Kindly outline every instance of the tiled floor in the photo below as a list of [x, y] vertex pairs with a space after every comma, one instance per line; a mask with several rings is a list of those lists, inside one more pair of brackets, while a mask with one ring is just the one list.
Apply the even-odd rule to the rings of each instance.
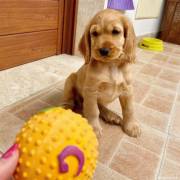
[[[136, 118], [141, 122], [142, 130], [142, 136], [136, 139], [131, 138], [124, 134], [120, 127], [107, 124], [101, 121], [103, 128], [103, 136], [100, 141], [100, 154], [98, 166], [94, 178], [96, 180], [128, 180], [132, 179], [137, 180], [166, 180], [176, 180], [180, 179], [180, 46], [169, 44], [165, 44], [165, 51], [161, 53], [150, 52], [139, 49], [137, 51], [138, 62], [135, 66], [134, 75], [135, 102], [134, 102]], [[13, 143], [15, 135], [25, 121], [34, 113], [45, 107], [61, 104], [61, 100], [63, 88], [63, 82], [58, 82], [57, 84], [29, 98], [19, 102], [0, 111], [0, 150], [5, 151], [9, 145]], [[116, 101], [109, 106], [115, 111], [120, 114], [120, 110], [118, 101]]]

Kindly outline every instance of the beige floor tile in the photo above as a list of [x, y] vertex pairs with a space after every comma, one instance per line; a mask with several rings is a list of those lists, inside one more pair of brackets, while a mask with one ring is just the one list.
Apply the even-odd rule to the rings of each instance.
[[[0, 138], [0, 152], [6, 152], [7, 147], [7, 143], [3, 141], [5, 140], [2, 138]], [[1, 135], [0, 134], [0, 136], [1, 136]]]
[[126, 176], [135, 180], [154, 179], [155, 179], [155, 177], [159, 161], [159, 158], [155, 154], [136, 145], [129, 143], [125, 141], [122, 141], [119, 150], [115, 156], [110, 167], [120, 173]]
[[135, 63], [135, 65], [142, 66], [146, 64], [146, 63], [143, 62], [138, 60], [138, 58]]
[[15, 114], [16, 112], [21, 110], [22, 109], [26, 106], [30, 105], [30, 104], [38, 99], [40, 99], [40, 97], [44, 96], [50, 92], [51, 90], [52, 92], [52, 88], [47, 88], [47, 89], [40, 91], [37, 93], [29, 97], [23, 99], [15, 103], [14, 103], [10, 106], [9, 106], [6, 108], [8, 112]]
[[59, 90], [64, 90], [65, 80], [67, 79], [65, 79], [59, 82], [55, 85], [55, 88]]
[[156, 87], [152, 87], [149, 93], [151, 93], [149, 94], [160, 98], [161, 98], [170, 102], [173, 102], [175, 97], [175, 92], [170, 91], [164, 88]]
[[108, 104], [108, 106], [107, 107], [111, 110], [116, 113], [120, 116], [122, 117], [122, 109], [120, 103], [119, 98], [115, 99], [112, 103]]
[[160, 60], [167, 61], [168, 57], [167, 55], [159, 54], [155, 54], [157, 55], [153, 56], [153, 60], [154, 59]]
[[156, 80], [152, 83], [155, 85], [169, 90], [176, 91], [177, 87], [177, 83], [176, 83], [162, 79], [158, 78], [156, 78]]
[[140, 51], [137, 55], [137, 60], [145, 63], [151, 62], [150, 61], [154, 55], [154, 52], [150, 51], [148, 51], [142, 50], [144, 51]]
[[148, 92], [150, 88], [150, 87], [149, 85], [139, 81], [135, 80], [133, 83], [134, 91], [134, 96], [135, 102], [139, 103], [142, 102], [142, 101]]
[[10, 146], [11, 146], [15, 143], [15, 139], [17, 134], [20, 130], [20, 128], [12, 128], [10, 131], [12, 132], [10, 133], [6, 131], [0, 132], [0, 136], [1, 138], [0, 143], [3, 143], [1, 144], [0, 145], [0, 150], [1, 148], [4, 153]]
[[177, 58], [173, 56], [168, 60], [167, 65], [166, 63], [164, 67], [168, 68], [169, 70], [169, 68], [176, 71], [180, 72], [180, 57], [178, 58]]
[[179, 56], [180, 56], [180, 52], [179, 47], [175, 49], [174, 48], [174, 53]]
[[168, 56], [163, 54], [158, 54], [160, 53], [156, 54], [152, 57], [151, 63], [158, 64], [158, 65], [162, 65], [166, 64], [167, 60], [168, 60]]
[[161, 131], [164, 132], [168, 131], [167, 130], [168, 120], [169, 116], [164, 113], [163, 113], [156, 111], [152, 110], [154, 109], [148, 108], [145, 106], [137, 104], [134, 105], [135, 109], [135, 115], [136, 119], [140, 121], [140, 122], [145, 124], [151, 127]]
[[140, 72], [139, 73], [138, 72], [134, 78], [135, 82], [137, 80], [147, 84], [152, 85], [152, 84], [156, 79], [156, 77], [155, 76], [151, 76]]
[[157, 111], [169, 114], [171, 110], [172, 106], [172, 102], [165, 100], [162, 98], [157, 97], [159, 96], [148, 95], [148, 96], [144, 102], [143, 105], [144, 105]]
[[168, 42], [164, 42], [164, 46], [167, 47], [165, 46], [172, 47], [174, 50], [174, 48], [178, 48], [179, 46], [179, 45]]
[[24, 121], [23, 121], [12, 114], [11, 114], [7, 112], [4, 112], [0, 114], [0, 149], [2, 149], [4, 151], [10, 146], [14, 143], [16, 135], [19, 131], [23, 125], [24, 123]]
[[137, 145], [153, 152], [159, 155], [162, 153], [163, 147], [166, 140], [166, 135], [154, 129], [141, 124], [141, 129], [142, 133], [140, 137], [136, 138], [132, 138], [126, 135], [125, 135], [123, 139], [125, 139], [127, 141]]
[[178, 94], [177, 101], [180, 102], [180, 94]]
[[96, 169], [93, 180], [131, 180], [125, 176], [124, 176], [119, 173], [115, 171], [100, 163], [98, 163], [97, 169]]
[[117, 126], [105, 123], [102, 120], [101, 122], [103, 130], [103, 134], [100, 140], [100, 159], [99, 157], [100, 162], [104, 163], [108, 163], [117, 147], [120, 141], [124, 134], [120, 126]]
[[0, 115], [0, 132], [7, 131], [9, 133], [12, 127], [13, 128], [17, 128], [17, 129], [21, 127], [24, 122], [23, 121], [12, 114], [11, 114], [8, 112], [1, 112]]
[[60, 106], [62, 103], [63, 93], [62, 89], [61, 91], [59, 90], [53, 89], [55, 90], [52, 90], [48, 93], [42, 96], [40, 96], [40, 99], [45, 102], [53, 106]]
[[134, 63], [132, 72], [133, 74], [137, 73], [142, 69], [143, 65], [144, 65], [146, 64], [142, 62], [137, 60], [135, 64]]
[[148, 65], [144, 65], [140, 72], [151, 76], [156, 76], [160, 73], [161, 69], [160, 67], [152, 64], [146, 64]]
[[164, 52], [171, 52], [172, 54], [173, 50], [173, 47], [168, 46], [164, 46]]
[[174, 135], [180, 138], [180, 102], [177, 102], [174, 107], [175, 108], [173, 114], [172, 113], [171, 125], [170, 130], [170, 134]]
[[47, 103], [40, 100], [36, 100], [34, 101], [33, 99], [33, 101], [19, 111], [18, 111], [14, 114], [21, 119], [24, 120], [25, 120], [29, 119], [31, 116], [45, 108], [50, 107], [52, 107], [52, 105], [47, 104]]
[[175, 71], [167, 69], [165, 69], [160, 73], [159, 78], [173, 82], [178, 83], [180, 80], [180, 72]]
[[167, 159], [165, 159], [161, 169], [160, 171], [159, 180], [164, 180], [162, 179], [166, 180], [164, 179], [169, 180], [167, 179], [172, 180], [179, 180], [180, 178], [180, 164], [177, 164], [173, 161], [171, 161]]
[[[180, 60], [180, 56], [179, 58], [172, 56], [171, 56], [168, 61], [169, 64], [173, 64], [174, 65], [179, 66], [178, 68], [180, 68]], [[179, 69], [179, 70], [180, 70], [180, 69]]]
[[180, 138], [170, 137], [168, 141], [167, 147], [166, 150], [166, 158], [170, 160], [177, 162], [175, 163], [180, 163]]
[[[138, 53], [142, 51], [142, 49], [137, 46], [136, 53]], [[139, 41], [138, 39], [137, 41]]]

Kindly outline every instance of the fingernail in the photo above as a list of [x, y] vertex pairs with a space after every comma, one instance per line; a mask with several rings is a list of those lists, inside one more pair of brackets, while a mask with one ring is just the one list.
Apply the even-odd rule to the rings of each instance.
[[18, 144], [15, 144], [9, 148], [2, 156], [3, 159], [6, 159], [12, 156], [14, 152], [18, 149]]

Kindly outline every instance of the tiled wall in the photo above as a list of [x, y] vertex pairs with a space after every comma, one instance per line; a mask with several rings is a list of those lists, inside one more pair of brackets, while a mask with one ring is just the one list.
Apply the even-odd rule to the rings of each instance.
[[90, 19], [99, 11], [103, 9], [104, 9], [104, 5], [106, 0], [79, 0], [78, 12], [77, 23], [76, 35], [75, 46], [75, 55], [79, 55], [78, 48], [77, 49], [79, 41], [84, 31], [85, 27]]

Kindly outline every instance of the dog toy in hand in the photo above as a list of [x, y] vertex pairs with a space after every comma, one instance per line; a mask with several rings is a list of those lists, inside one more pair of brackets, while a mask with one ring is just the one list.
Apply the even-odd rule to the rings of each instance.
[[32, 117], [30, 119], [24, 126], [21, 131], [16, 138], [16, 143], [18, 143], [20, 151], [20, 156], [18, 164], [14, 176], [15, 180], [83, 180], [87, 180], [92, 179], [93, 174], [96, 167], [98, 154], [98, 142], [95, 134], [92, 128], [84, 118], [80, 115], [75, 113], [70, 110], [66, 110], [62, 108], [58, 107], [54, 107], [40, 112]]

